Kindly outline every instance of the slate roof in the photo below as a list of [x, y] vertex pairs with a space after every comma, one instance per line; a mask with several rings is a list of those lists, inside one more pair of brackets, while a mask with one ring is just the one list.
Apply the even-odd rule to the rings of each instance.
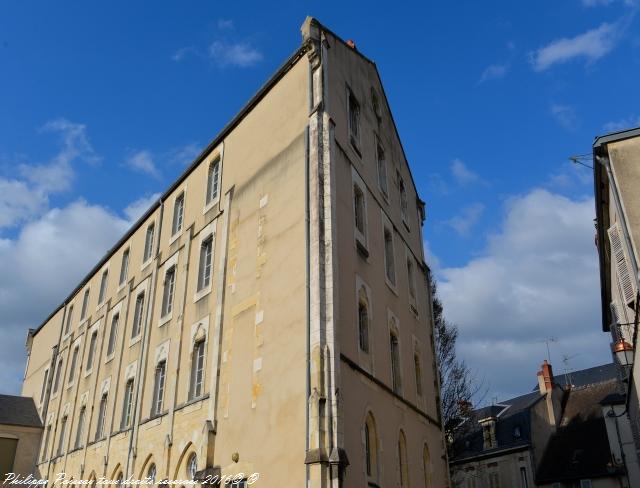
[[9, 395], [4, 395], [0, 394], [0, 424], [35, 427], [42, 427], [42, 423], [33, 400], [31, 397], [25, 397]]
[[[572, 372], [562, 373], [555, 372], [554, 376], [555, 380], [558, 385], [564, 388], [570, 383], [575, 388], [583, 387], [616, 379], [620, 379], [618, 366], [614, 363], [609, 363], [594, 367]], [[537, 384], [532, 391], [539, 391], [539, 387]]]
[[[474, 410], [462, 424], [462, 432], [466, 426], [467, 432], [455, 441], [453, 452], [452, 463], [461, 462], [465, 459], [477, 456], [489, 456], [500, 451], [529, 446], [532, 441], [530, 408], [545, 396], [539, 393], [537, 385], [532, 392], [492, 405]], [[573, 386], [571, 393], [565, 397], [564, 414], [571, 418], [575, 417], [573, 411], [574, 405], [592, 404], [594, 411], [601, 411], [599, 402], [610, 394], [615, 393], [612, 387], [618, 379], [618, 368], [614, 363], [610, 363], [570, 373], [570, 381]], [[490, 417], [496, 417], [496, 448], [483, 449], [483, 436], [481, 427], [477, 421]], [[563, 387], [567, 381], [564, 374], [555, 374], [555, 382]], [[597, 399], [590, 398], [588, 393], [577, 393], [582, 390], [593, 392]], [[605, 431], [605, 446], [608, 451], [608, 442]], [[600, 432], [596, 425], [594, 433]], [[606, 389], [607, 393], [602, 394], [602, 388]], [[600, 418], [603, 429], [605, 422]], [[562, 438], [557, 441], [562, 443]]]
[[600, 402], [607, 397], [616, 394], [618, 387], [616, 380], [606, 382], [582, 388], [573, 389], [566, 393], [562, 418], [556, 433], [551, 437], [540, 462], [536, 479], [537, 483], [554, 482], [611, 476], [617, 471], [611, 462], [612, 458]]

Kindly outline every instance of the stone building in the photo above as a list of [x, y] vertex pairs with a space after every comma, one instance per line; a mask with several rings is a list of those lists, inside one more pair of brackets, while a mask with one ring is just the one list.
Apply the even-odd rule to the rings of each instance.
[[[635, 451], [633, 455], [637, 464], [640, 451], [640, 407], [638, 385], [640, 378], [640, 362], [635, 360], [637, 356], [637, 333], [639, 317], [638, 300], [640, 261], [638, 251], [640, 240], [640, 195], [637, 190], [640, 184], [640, 127], [597, 137], [593, 146], [593, 157], [596, 222], [596, 243], [598, 248], [600, 271], [602, 318], [602, 330], [612, 335], [612, 350], [625, 371], [625, 413], [629, 416], [635, 440]], [[640, 472], [635, 481], [640, 487]]]
[[40, 475], [52, 479], [59, 471], [76, 480], [186, 479], [245, 474], [234, 486], [246, 486], [251, 473], [259, 473], [258, 487], [445, 487], [448, 481], [439, 407], [428, 268], [425, 262], [421, 227], [425, 211], [414, 184], [375, 63], [310, 17], [302, 24], [303, 43], [144, 215], [95, 266], [50, 316], [28, 336], [28, 362], [22, 394], [33, 397], [45, 427], [38, 465]]
[[629, 488], [636, 486], [631, 479], [631, 473], [638, 468], [626, 459], [632, 439], [630, 428], [620, 409], [620, 385], [618, 368], [612, 363], [554, 377], [551, 365], [545, 360], [538, 374], [538, 386], [529, 393], [472, 411], [463, 418], [463, 434], [457, 437], [451, 462], [453, 487], [466, 488]]
[[11, 473], [24, 477], [36, 472], [37, 453], [40, 444], [43, 427], [36, 407], [32, 398], [9, 395], [0, 395], [0, 481], [4, 481], [7, 475]]

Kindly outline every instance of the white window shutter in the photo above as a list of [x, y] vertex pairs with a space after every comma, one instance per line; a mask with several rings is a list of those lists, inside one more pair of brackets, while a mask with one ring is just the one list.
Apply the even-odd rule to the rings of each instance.
[[608, 234], [611, 247], [611, 258], [615, 267], [624, 303], [628, 305], [635, 301], [636, 295], [636, 287], [635, 278], [632, 274], [629, 260], [624, 246], [622, 234], [618, 223], [616, 223], [608, 229]]

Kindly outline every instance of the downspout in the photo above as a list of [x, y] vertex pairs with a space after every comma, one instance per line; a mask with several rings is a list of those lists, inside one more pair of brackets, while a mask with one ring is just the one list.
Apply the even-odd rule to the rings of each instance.
[[[310, 427], [309, 422], [309, 399], [311, 394], [310, 387], [311, 362], [310, 351], [310, 330], [311, 326], [310, 317], [310, 225], [309, 202], [310, 197], [309, 192], [309, 126], [307, 125], [305, 132], [305, 198], [305, 251], [306, 265], [305, 269], [306, 291], [306, 378], [305, 376], [306, 388], [305, 414], [306, 422], [305, 447], [305, 454], [310, 448], [309, 438]], [[306, 473], [306, 482], [308, 485], [309, 479], [309, 465], [305, 463]], [[311, 90], [309, 90], [310, 97], [311, 99]]]
[[[55, 347], [54, 358], [54, 374], [51, 375], [52, 379], [57, 373], [57, 359], [60, 354], [60, 350], [67, 310], [66, 303], [63, 304], [64, 308], [57, 347]], [[52, 429], [48, 440], [51, 442], [51, 447], [53, 448], [55, 444], [55, 434], [57, 431], [57, 420], [55, 423], [55, 429]], [[49, 477], [51, 464], [51, 459], [54, 452], [50, 449], [46, 458], [47, 460], [47, 478]], [[46, 405], [46, 413], [42, 414], [44, 415], [43, 421], [45, 424], [45, 432], [46, 430], [46, 415], [48, 412], [49, 398]], [[58, 403], [58, 419], [61, 400], [62, 395], [59, 396]]]
[[[140, 356], [140, 360], [137, 368], [136, 377], [138, 381], [136, 396], [134, 400], [135, 410], [133, 418], [134, 422], [132, 434], [130, 437], [129, 444], [125, 480], [129, 475], [129, 468], [130, 462], [135, 467], [135, 459], [137, 456], [137, 445], [141, 415], [143, 392], [148, 368], [146, 367], [151, 325], [153, 318], [153, 314], [155, 303], [157, 278], [158, 272], [157, 260], [160, 238], [160, 231], [157, 241], [155, 264], [152, 271], [148, 292], [149, 297], [144, 325]], [[162, 200], [160, 200], [160, 221], [159, 228], [162, 224], [162, 219], [164, 206]]]

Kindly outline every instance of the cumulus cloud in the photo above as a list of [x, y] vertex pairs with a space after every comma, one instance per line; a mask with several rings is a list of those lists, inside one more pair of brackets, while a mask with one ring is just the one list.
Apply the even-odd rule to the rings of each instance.
[[152, 204], [156, 202], [161, 195], [161, 193], [154, 193], [152, 195], [138, 199], [130, 204], [124, 209], [124, 213], [131, 222], [135, 222], [150, 208]]
[[494, 80], [502, 78], [506, 75], [508, 70], [508, 66], [504, 64], [491, 64], [483, 71], [478, 82], [479, 84], [490, 80]]
[[[592, 198], [573, 200], [543, 189], [535, 189], [527, 194], [510, 199], [506, 205], [504, 218], [499, 227], [488, 239], [485, 251], [460, 267], [441, 268], [437, 274], [439, 278], [438, 291], [443, 303], [446, 317], [460, 327], [459, 350], [468, 363], [486, 377], [492, 392], [502, 398], [527, 392], [535, 383], [535, 372], [547, 352], [542, 339], [552, 336], [558, 337], [558, 343], [552, 346], [552, 360], [558, 372], [562, 367], [560, 353], [580, 353], [571, 366], [576, 369], [610, 361], [607, 336], [600, 331], [600, 305], [597, 254], [593, 238], [594, 203]], [[509, 365], [509, 371], [505, 372], [505, 364]]]
[[619, 39], [623, 26], [621, 22], [611, 24], [606, 22], [598, 27], [571, 38], [561, 38], [554, 41], [530, 54], [530, 60], [534, 70], [539, 72], [544, 71], [557, 64], [561, 64], [579, 58], [585, 59], [590, 63], [594, 62], [606, 55], [614, 48]]
[[248, 42], [235, 42], [215, 41], [210, 45], [209, 52], [210, 57], [218, 64], [222, 66], [250, 67], [262, 61], [263, 57], [262, 53], [256, 48], [251, 46]]
[[49, 196], [53, 194], [68, 191], [71, 187], [76, 174], [72, 166], [75, 161], [81, 161], [91, 164], [97, 164], [100, 160], [88, 139], [85, 125], [72, 122], [66, 119], [60, 118], [48, 122], [42, 127], [41, 132], [55, 133], [59, 138], [61, 143], [61, 149], [47, 162], [30, 164], [20, 163], [16, 165], [18, 179], [14, 174], [10, 177], [0, 176], [0, 228], [14, 226], [40, 214], [48, 207]]
[[621, 131], [627, 129], [635, 128], [640, 126], [640, 116], [630, 116], [626, 118], [608, 122], [603, 125], [603, 130], [606, 132], [616, 132]]
[[571, 106], [562, 104], [552, 104], [550, 108], [550, 112], [557, 122], [564, 128], [568, 130], [575, 130], [579, 124], [578, 118], [574, 110]]
[[0, 382], [4, 393], [19, 393], [26, 354], [24, 345], [28, 329], [37, 327], [127, 229], [131, 223], [100, 206], [91, 205], [81, 199], [65, 207], [50, 209], [39, 218], [30, 222], [23, 227], [15, 239], [0, 239], [0, 304], [3, 340], [0, 344]]
[[447, 225], [456, 231], [459, 235], [466, 236], [479, 220], [484, 212], [485, 206], [481, 203], [477, 202], [463, 208], [461, 213], [446, 221]]
[[185, 166], [192, 162], [200, 153], [202, 151], [202, 147], [196, 143], [189, 143], [182, 146], [178, 147], [171, 150], [168, 155], [168, 159], [169, 163], [173, 164], [177, 164]]
[[477, 174], [468, 168], [466, 164], [462, 160], [458, 159], [454, 159], [451, 165], [451, 172], [453, 177], [458, 184], [464, 186], [479, 183], [485, 184], [484, 180]]
[[197, 49], [193, 46], [188, 46], [176, 50], [171, 56], [171, 59], [176, 62], [180, 62], [181, 61], [191, 54], [198, 54]]
[[147, 150], [141, 150], [132, 154], [127, 158], [126, 163], [129, 167], [136, 171], [147, 174], [155, 178], [159, 178], [160, 174], [151, 152]]

